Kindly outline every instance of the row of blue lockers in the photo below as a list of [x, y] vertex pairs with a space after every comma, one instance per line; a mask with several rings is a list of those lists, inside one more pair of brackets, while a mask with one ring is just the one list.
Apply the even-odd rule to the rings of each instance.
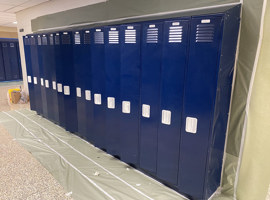
[[16, 39], [6, 39], [2, 38], [1, 40], [0, 38], [0, 81], [5, 81], [18, 80], [22, 79], [21, 65], [20, 58], [18, 40]]
[[96, 146], [119, 158], [125, 162], [136, 167], [192, 199], [208, 199], [219, 186], [229, 105], [232, 78], [239, 24], [239, 6], [222, 13], [206, 16], [189, 17], [92, 28], [85, 30], [64, 31], [53, 33], [28, 35], [24, 37], [24, 44], [31, 109], [43, 116], [88, 140]]

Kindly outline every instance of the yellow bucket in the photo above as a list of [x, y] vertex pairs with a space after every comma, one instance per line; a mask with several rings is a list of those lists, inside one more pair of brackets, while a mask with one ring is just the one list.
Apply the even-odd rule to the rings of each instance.
[[13, 89], [9, 89], [8, 91], [9, 101], [11, 103], [12, 102], [11, 97], [11, 93], [14, 91], [21, 91], [21, 89], [17, 88]]

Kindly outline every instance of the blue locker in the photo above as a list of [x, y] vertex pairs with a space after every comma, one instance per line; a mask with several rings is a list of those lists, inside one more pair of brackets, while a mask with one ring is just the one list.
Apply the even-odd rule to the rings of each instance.
[[[55, 89], [57, 88], [53, 87], [52, 81], [56, 79], [55, 71], [55, 67], [54, 50], [53, 35], [48, 34], [44, 34], [41, 38], [42, 38], [42, 56], [43, 76], [43, 90], [45, 91], [46, 97], [46, 106], [48, 114], [47, 113], [47, 118], [52, 121], [56, 123], [59, 121], [58, 106], [57, 93]], [[55, 86], [55, 82], [54, 85]]]
[[132, 24], [130, 25], [121, 25], [120, 31], [121, 53], [121, 72], [120, 76], [121, 84], [120, 82], [121, 90], [120, 96], [121, 98], [121, 109], [122, 111], [120, 117], [120, 141], [119, 139], [121, 155], [120, 156], [122, 160], [129, 164], [138, 165], [139, 157], [139, 128], [140, 88], [140, 51], [141, 53], [140, 44], [140, 34], [141, 26], [138, 24]]
[[75, 81], [74, 71], [73, 60], [73, 44], [72, 46], [73, 41], [72, 32], [61, 32], [60, 34], [61, 42], [60, 40], [61, 52], [61, 62], [62, 68], [63, 84], [64, 102], [65, 122], [65, 126], [64, 126], [67, 131], [74, 132], [74, 133], [78, 131], [77, 112], [76, 94]]
[[41, 115], [46, 118], [48, 118], [47, 98], [47, 97], [45, 85], [45, 81], [46, 65], [46, 59], [45, 55], [46, 55], [47, 38], [42, 36], [43, 35], [37, 35], [37, 39], [38, 45], [37, 50], [38, 48], [38, 57], [39, 65], [38, 63], [39, 68], [40, 84], [41, 93], [42, 103], [42, 111]]
[[64, 99], [63, 86], [64, 76], [63, 78], [64, 65], [62, 65], [62, 59], [60, 41], [60, 35], [59, 33], [55, 33], [54, 35], [53, 33], [54, 39], [54, 50], [55, 56], [51, 59], [55, 59], [55, 71], [56, 79], [51, 79], [53, 80], [52, 84], [53, 90], [56, 90], [57, 92], [58, 109], [59, 115], [59, 125], [63, 127], [65, 127], [65, 112]]
[[5, 81], [6, 80], [5, 76], [5, 72], [4, 63], [2, 51], [2, 43], [0, 43], [0, 81]]
[[29, 93], [30, 107], [31, 110], [36, 110], [35, 94], [34, 91], [33, 75], [31, 61], [31, 55], [30, 48], [31, 42], [29, 36], [25, 36], [23, 37], [24, 45], [25, 58], [27, 74], [28, 89]]
[[[36, 112], [40, 115], [43, 113], [43, 102], [42, 104], [43, 99], [41, 97], [41, 91], [40, 78], [39, 67], [38, 48], [38, 44], [37, 35], [29, 35], [31, 44], [30, 48], [31, 60], [31, 64], [33, 76], [34, 89], [35, 97]], [[41, 44], [40, 42], [39, 44]]]
[[20, 43], [16, 42], [17, 56], [18, 60], [19, 74], [19, 79], [23, 79], [22, 73], [21, 60], [20, 53], [19, 44]]
[[142, 36], [141, 49], [141, 66], [142, 70], [141, 75], [141, 106], [142, 114], [140, 118], [140, 167], [145, 170], [149, 171], [151, 173], [156, 173], [157, 159], [158, 130], [159, 118], [159, 103], [160, 89], [161, 67], [162, 50], [163, 28], [163, 22], [147, 23], [143, 24]]
[[224, 147], [227, 119], [229, 108], [230, 94], [237, 39], [238, 34], [240, 5], [226, 12], [224, 15], [217, 15], [194, 17], [191, 20], [190, 33], [190, 45], [188, 65], [186, 76], [183, 108], [180, 151], [179, 176], [179, 180], [178, 185], [179, 191], [190, 196], [194, 199], [208, 199], [215, 191], [219, 185]]
[[105, 82], [106, 89], [106, 93], [105, 97], [106, 101], [105, 105], [107, 106], [106, 111], [106, 138], [104, 138], [107, 143], [106, 148], [108, 153], [116, 156], [120, 156], [120, 149], [119, 145], [120, 135], [119, 126], [120, 120], [119, 120], [121, 112], [120, 89], [120, 69], [121, 65], [120, 54], [120, 47], [119, 34], [120, 26], [113, 26], [111, 27], [106, 27], [104, 31], [105, 35], [105, 61], [106, 83]]
[[8, 41], [6, 42], [2, 42], [2, 51], [4, 63], [6, 80], [19, 80], [20, 78], [19, 64], [17, 46], [16, 47], [17, 41]]
[[77, 109], [78, 127], [78, 131], [79, 135], [87, 139], [88, 140], [92, 141], [91, 134], [92, 123], [93, 119], [91, 119], [93, 108], [91, 97], [91, 57], [90, 34], [90, 30], [85, 30], [83, 31], [77, 31], [73, 32], [73, 54], [76, 89], [77, 101]]
[[181, 120], [183, 101], [184, 87], [185, 73], [187, 65], [188, 46], [189, 20], [179, 20], [167, 21], [164, 22], [163, 44], [162, 61], [161, 83], [160, 94], [160, 110], [158, 134], [158, 148], [157, 171], [157, 177], [169, 184], [177, 185], [178, 175], [179, 154], [181, 125]]
[[104, 57], [105, 53], [104, 36], [104, 28], [97, 28], [95, 29], [91, 29], [91, 57], [91, 61], [92, 75], [93, 73], [92, 80], [92, 89], [94, 105], [93, 108], [93, 141], [94, 145], [102, 149], [106, 149], [105, 130], [106, 110], [105, 87], [105, 82], [106, 78], [105, 73], [105, 61]]

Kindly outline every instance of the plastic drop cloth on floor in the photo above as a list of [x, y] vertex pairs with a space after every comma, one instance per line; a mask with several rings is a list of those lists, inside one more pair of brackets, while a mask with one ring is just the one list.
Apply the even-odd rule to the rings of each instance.
[[[165, 200], [180, 200], [187, 199], [176, 192], [153, 179], [143, 174], [135, 169], [90, 144], [77, 136], [66, 131], [57, 125], [38, 115], [34, 112], [27, 109], [0, 113], [0, 123], [15, 139], [19, 143], [31, 153], [55, 178], [64, 188], [66, 192], [71, 194], [72, 198], [76, 200], [101, 200], [105, 199], [126, 200], [142, 200], [146, 199]], [[228, 200], [232, 198], [221, 195], [217, 195], [213, 200]]]

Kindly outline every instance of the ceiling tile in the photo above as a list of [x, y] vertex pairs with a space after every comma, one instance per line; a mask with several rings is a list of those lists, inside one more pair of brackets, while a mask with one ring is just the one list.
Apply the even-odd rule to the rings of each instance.
[[0, 9], [1, 13], [3, 11], [5, 11], [15, 6], [11, 5], [8, 5], [0, 3]]
[[6, 11], [6, 12], [11, 13], [15, 13], [21, 10], [25, 9], [25, 7], [17, 6], [15, 7], [14, 7]]

